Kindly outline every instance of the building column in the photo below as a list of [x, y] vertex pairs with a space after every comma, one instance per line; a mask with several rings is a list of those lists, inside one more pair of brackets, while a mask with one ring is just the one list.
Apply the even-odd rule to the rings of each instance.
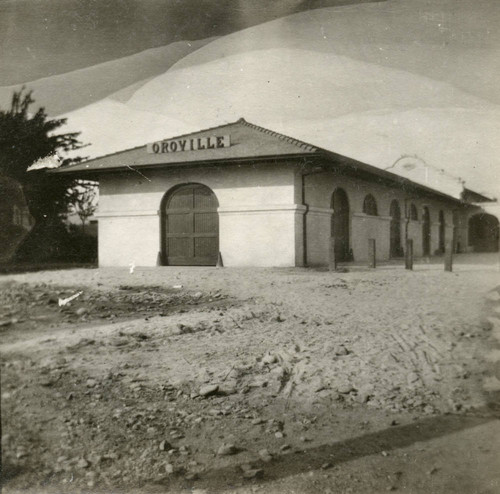
[[329, 259], [329, 248], [331, 233], [331, 226], [333, 209], [310, 206], [307, 211], [305, 224], [306, 230], [306, 266], [323, 266], [328, 265]]

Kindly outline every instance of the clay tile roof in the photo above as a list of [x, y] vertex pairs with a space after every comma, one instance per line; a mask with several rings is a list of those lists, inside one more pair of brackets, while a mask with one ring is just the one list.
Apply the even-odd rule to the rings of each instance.
[[241, 118], [235, 122], [202, 130], [193, 133], [170, 137], [164, 140], [181, 140], [196, 139], [205, 137], [229, 135], [231, 146], [222, 148], [163, 153], [154, 154], [148, 151], [147, 145], [140, 146], [109, 154], [55, 170], [51, 173], [78, 173], [108, 171], [130, 167], [137, 168], [143, 167], [181, 165], [191, 163], [230, 161], [246, 159], [272, 158], [288, 156], [300, 156], [317, 153], [319, 149], [314, 146], [301, 141], [250, 123]]

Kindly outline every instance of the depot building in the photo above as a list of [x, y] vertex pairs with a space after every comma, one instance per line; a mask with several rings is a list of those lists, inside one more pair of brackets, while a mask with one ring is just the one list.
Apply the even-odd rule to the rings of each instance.
[[252, 124], [241, 119], [233, 123], [115, 153], [56, 170], [51, 173], [69, 173], [81, 178], [98, 180], [99, 185], [98, 240], [100, 266], [127, 266], [132, 262], [139, 266], [170, 265], [215, 265], [220, 258], [225, 266], [327, 266], [333, 254], [338, 262], [367, 261], [369, 239], [375, 239], [376, 258], [382, 261], [403, 256], [407, 239], [412, 239], [415, 257], [441, 254], [448, 245], [456, 251], [498, 249], [498, 220], [483, 213], [479, 203], [489, 199], [467, 189], [457, 198], [395, 174]]

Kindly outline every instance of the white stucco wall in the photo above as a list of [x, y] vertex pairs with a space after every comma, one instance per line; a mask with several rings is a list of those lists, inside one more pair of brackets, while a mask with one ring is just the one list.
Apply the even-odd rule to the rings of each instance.
[[293, 166], [282, 164], [268, 164], [157, 170], [141, 170], [141, 174], [134, 171], [103, 175], [100, 180], [99, 229], [99, 262], [101, 266], [123, 266], [133, 262], [139, 266], [156, 266], [160, 243], [160, 228], [159, 209], [162, 198], [172, 187], [187, 183], [198, 183], [208, 186], [215, 194], [219, 203], [219, 237], [220, 251], [225, 266], [294, 266], [300, 263], [302, 247], [301, 235], [297, 233], [297, 216], [301, 217], [302, 210], [295, 202], [295, 172]]
[[[406, 222], [405, 217], [405, 206], [409, 209], [412, 202], [416, 206], [418, 213], [418, 220], [408, 221], [408, 238], [413, 239], [415, 257], [423, 256], [422, 224], [422, 212], [425, 205], [429, 208], [431, 227], [431, 256], [439, 247], [439, 211], [444, 210], [446, 224], [445, 241], [453, 237], [453, 209], [457, 207], [455, 203], [437, 199], [431, 199], [414, 194], [409, 194], [399, 189], [392, 188], [376, 183], [338, 175], [325, 170], [305, 177], [305, 201], [309, 209], [306, 219], [307, 245], [307, 265], [327, 265], [328, 261], [331, 230], [331, 197], [335, 188], [340, 187], [348, 194], [350, 213], [350, 248], [352, 249], [355, 261], [367, 262], [368, 250], [368, 238], [376, 239], [376, 256], [379, 261], [389, 260], [390, 256], [390, 204], [395, 199], [399, 202], [401, 213], [401, 247], [405, 247]], [[377, 201], [378, 216], [369, 216], [363, 213], [363, 203], [367, 194], [372, 194]]]
[[368, 260], [368, 239], [375, 239], [376, 251], [376, 256], [377, 260], [385, 260], [389, 258], [390, 240], [390, 217], [386, 216], [369, 216], [363, 213], [355, 212], [352, 215], [352, 225], [351, 230], [353, 238], [351, 243], [355, 260]]
[[321, 266], [329, 263], [329, 246], [331, 231], [331, 218], [333, 210], [329, 208], [321, 208], [309, 206], [306, 218], [306, 260], [308, 266]]
[[156, 265], [159, 243], [159, 222], [157, 212], [143, 215], [133, 211], [121, 216], [107, 216], [99, 217], [98, 226], [98, 257], [100, 266], [127, 266], [133, 262], [136, 266], [152, 266]]
[[244, 210], [237, 208], [219, 209], [220, 231], [220, 249], [225, 266], [290, 266], [301, 265], [300, 252], [302, 238], [297, 238], [296, 234], [297, 228], [296, 217], [301, 215], [301, 208], [296, 205], [264, 205], [260, 208], [248, 208]]
[[[418, 220], [408, 221], [408, 235], [414, 242], [414, 256], [422, 257], [422, 212], [425, 205], [429, 208], [431, 225], [431, 256], [439, 247], [439, 210], [445, 211], [446, 240], [452, 238], [454, 203], [422, 197], [376, 183], [338, 175], [331, 172], [314, 173], [305, 177], [304, 196], [307, 207], [302, 205], [302, 170], [290, 163], [241, 165], [179, 169], [131, 171], [102, 175], [100, 181], [99, 226], [99, 262], [101, 266], [126, 266], [133, 262], [138, 266], [152, 266], [157, 265], [161, 234], [159, 210], [163, 196], [175, 186], [190, 183], [199, 183], [211, 188], [219, 201], [219, 247], [225, 266], [301, 266], [304, 262], [304, 222], [306, 242], [306, 261], [309, 266], [328, 265], [332, 214], [331, 199], [334, 189], [341, 186], [348, 195], [350, 211], [350, 245], [356, 262], [368, 260], [368, 239], [374, 238], [376, 242], [377, 261], [389, 260], [390, 251], [390, 204], [393, 199], [398, 200], [401, 211], [401, 244], [404, 249], [406, 232], [405, 207], [409, 208], [412, 202], [418, 210]], [[364, 198], [369, 193], [375, 197], [379, 216], [368, 216], [362, 212]], [[466, 237], [467, 212], [459, 212], [461, 237]], [[466, 246], [467, 238], [461, 238], [462, 246]]]

